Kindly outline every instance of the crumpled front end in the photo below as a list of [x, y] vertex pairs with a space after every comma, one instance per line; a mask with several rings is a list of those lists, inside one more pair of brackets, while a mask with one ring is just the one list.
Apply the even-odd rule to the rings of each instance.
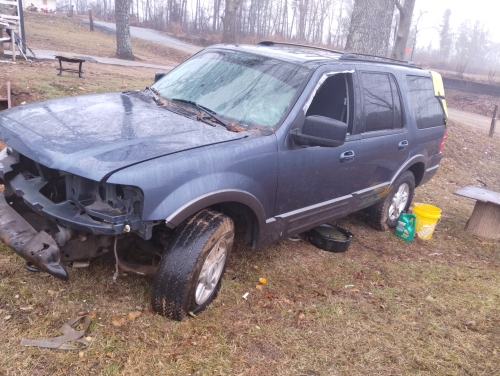
[[27, 268], [35, 268], [46, 272], [62, 280], [68, 280], [68, 273], [61, 263], [61, 257], [60, 250], [55, 240], [49, 234], [42, 230], [38, 232], [7, 203], [3, 194], [0, 197], [0, 237], [2, 241], [13, 249], [16, 253], [27, 261]]
[[7, 147], [0, 152], [0, 178], [4, 183], [4, 193], [0, 195], [0, 239], [27, 261], [26, 268], [31, 271], [44, 271], [60, 279], [67, 280], [68, 274], [65, 267], [76, 261], [85, 260], [102, 255], [109, 251], [116, 236], [134, 232], [145, 239], [150, 239], [153, 223], [141, 222], [140, 217], [143, 199], [142, 191], [136, 187], [109, 184], [90, 180], [71, 174], [47, 168], [20, 154]]

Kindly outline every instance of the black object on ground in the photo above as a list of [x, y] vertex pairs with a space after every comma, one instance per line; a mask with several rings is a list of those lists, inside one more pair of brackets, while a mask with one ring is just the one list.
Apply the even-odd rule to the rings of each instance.
[[341, 228], [330, 224], [323, 224], [312, 229], [308, 232], [307, 236], [310, 243], [319, 248], [326, 251], [338, 253], [347, 251], [351, 242], [354, 237], [352, 233], [347, 230]]

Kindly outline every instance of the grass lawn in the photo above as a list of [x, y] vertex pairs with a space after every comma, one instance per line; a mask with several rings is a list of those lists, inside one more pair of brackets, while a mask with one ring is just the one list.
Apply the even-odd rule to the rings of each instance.
[[[473, 209], [473, 201], [452, 194], [464, 185], [484, 183], [489, 189], [500, 191], [500, 141], [451, 122], [442, 163], [435, 178], [429, 183], [417, 189], [414, 201], [434, 204], [443, 209], [443, 217], [431, 241], [403, 242], [390, 233], [377, 232], [367, 225], [362, 214], [352, 215], [339, 222], [356, 236], [347, 253], [335, 254], [324, 252], [303, 241], [296, 243], [286, 240], [256, 251], [243, 245], [241, 235], [237, 238], [219, 296], [205, 312], [184, 322], [173, 322], [152, 313], [149, 304], [152, 281], [138, 276], [123, 274], [112, 284], [113, 265], [97, 259], [86, 269], [71, 269], [69, 284], [45, 275], [26, 272], [21, 259], [5, 247], [0, 249], [0, 375], [371, 375], [500, 375], [500, 240], [478, 239], [462, 231]], [[139, 89], [151, 83], [155, 69], [116, 67], [88, 63], [84, 80], [68, 73], [58, 78], [53, 62], [1, 66], [0, 81], [12, 80], [15, 104], [55, 97], [96, 92]], [[90, 347], [82, 352], [20, 347], [21, 338], [56, 337], [63, 322], [89, 311], [93, 320], [87, 334], [92, 340]], [[262, 291], [256, 288], [260, 276], [268, 280]], [[126, 317], [131, 312], [141, 312], [140, 316], [131, 321]], [[125, 319], [122, 326], [112, 325], [117, 316]], [[250, 293], [247, 302], [241, 298], [246, 291]]]

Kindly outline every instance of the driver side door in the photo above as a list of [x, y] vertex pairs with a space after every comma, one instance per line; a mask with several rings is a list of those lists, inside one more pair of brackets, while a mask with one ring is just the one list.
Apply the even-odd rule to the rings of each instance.
[[354, 91], [353, 78], [354, 71], [329, 71], [321, 76], [315, 89], [306, 103], [302, 113], [291, 128], [300, 127], [307, 116], [318, 115], [347, 123], [347, 136], [343, 145], [332, 147], [313, 146], [309, 147], [301, 147], [293, 144], [288, 137], [284, 147], [279, 152], [279, 164], [277, 197], [275, 209], [275, 219], [280, 222], [280, 235], [283, 237], [295, 234], [333, 219], [343, 217], [352, 210], [352, 192], [359, 189], [356, 183], [359, 166], [357, 157], [361, 155], [361, 135], [353, 134], [355, 113], [354, 106], [356, 95]]

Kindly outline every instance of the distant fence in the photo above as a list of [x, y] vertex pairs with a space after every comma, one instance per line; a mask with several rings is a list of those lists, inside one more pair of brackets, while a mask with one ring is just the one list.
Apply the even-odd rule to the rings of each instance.
[[454, 90], [478, 94], [482, 94], [500, 97], [500, 86], [498, 86], [482, 83], [464, 80], [447, 78], [443, 77], [443, 82], [445, 89]]

